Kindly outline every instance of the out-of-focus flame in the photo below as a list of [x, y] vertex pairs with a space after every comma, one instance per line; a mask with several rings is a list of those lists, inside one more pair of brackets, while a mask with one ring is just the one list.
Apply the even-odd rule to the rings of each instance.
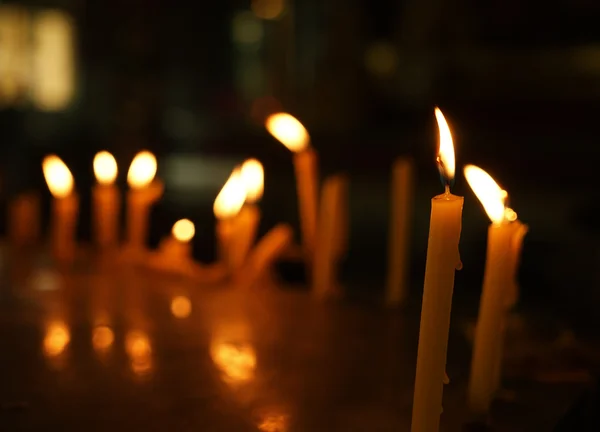
[[213, 207], [215, 217], [220, 220], [230, 218], [238, 214], [244, 204], [246, 197], [246, 192], [239, 169], [235, 169], [232, 173], [215, 200]]
[[178, 221], [174, 225], [172, 229], [172, 233], [176, 240], [186, 243], [190, 241], [194, 237], [195, 233], [195, 224], [188, 219], [183, 219]]
[[72, 193], [74, 182], [73, 177], [69, 169], [59, 157], [55, 155], [50, 155], [44, 158], [42, 165], [44, 176], [51, 193], [55, 198], [64, 198]]
[[144, 333], [140, 331], [132, 331], [127, 334], [125, 342], [125, 348], [130, 360], [131, 367], [134, 373], [138, 375], [144, 375], [150, 372], [152, 368], [152, 348], [148, 336]]
[[98, 182], [103, 185], [110, 185], [114, 183], [116, 179], [118, 172], [117, 163], [113, 155], [106, 151], [102, 151], [97, 153], [94, 159], [93, 164], [95, 176]]
[[290, 150], [294, 152], [299, 152], [304, 150], [309, 146], [310, 140], [308, 133], [304, 126], [294, 117], [286, 113], [277, 113], [268, 117], [266, 121], [266, 127], [270, 133]]
[[257, 159], [248, 159], [243, 164], [241, 168], [241, 173], [242, 181], [246, 190], [246, 202], [250, 203], [254, 203], [261, 199], [264, 191], [264, 170], [262, 165]]
[[440, 109], [436, 107], [435, 110], [435, 114], [439, 130], [439, 149], [437, 159], [440, 171], [445, 180], [449, 182], [455, 177], [455, 154], [451, 132], [444, 116]]
[[500, 223], [504, 221], [506, 216], [505, 207], [505, 201], [507, 194], [495, 181], [489, 174], [480, 168], [473, 165], [467, 165], [464, 169], [464, 173], [468, 183], [483, 206], [488, 216], [493, 223]]
[[171, 304], [171, 311], [174, 317], [182, 319], [190, 316], [192, 310], [192, 306], [191, 302], [189, 298], [184, 296], [177, 296], [172, 299]]
[[513, 222], [516, 220], [517, 220], [518, 215], [517, 214], [513, 209], [507, 207], [505, 210], [505, 219], [508, 221]]
[[262, 432], [284, 432], [288, 431], [289, 425], [289, 417], [288, 415], [276, 412], [267, 413], [259, 419], [258, 425], [258, 429]]
[[256, 354], [254, 348], [248, 344], [220, 343], [215, 343], [211, 348], [211, 356], [214, 362], [219, 368], [223, 372], [225, 381], [234, 384], [246, 382], [250, 380], [254, 377], [254, 373], [256, 366]]
[[114, 341], [114, 333], [110, 327], [106, 326], [98, 326], [94, 328], [92, 336], [92, 343], [93, 347], [97, 352], [101, 352], [106, 351], [111, 347]]
[[70, 333], [68, 328], [64, 322], [51, 322], [47, 328], [43, 344], [44, 353], [49, 357], [55, 357], [63, 353], [70, 341]]
[[155, 156], [151, 153], [147, 151], [140, 151], [135, 157], [132, 162], [128, 172], [128, 183], [131, 188], [142, 188], [147, 186], [151, 183], [155, 176], [157, 171], [157, 162]]

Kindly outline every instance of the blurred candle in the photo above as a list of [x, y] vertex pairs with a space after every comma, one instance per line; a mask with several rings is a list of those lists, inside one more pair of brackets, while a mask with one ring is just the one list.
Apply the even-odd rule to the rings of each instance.
[[413, 165], [411, 161], [401, 157], [394, 162], [392, 174], [391, 200], [392, 204], [390, 220], [388, 247], [388, 269], [386, 291], [386, 302], [388, 306], [395, 306], [403, 302], [408, 294], [409, 283], [408, 278], [410, 251], [410, 236], [412, 212], [412, 206], [414, 183]]
[[316, 241], [312, 275], [313, 279], [313, 293], [320, 298], [333, 297], [337, 292], [338, 287], [337, 274], [337, 267], [339, 256], [336, 249], [339, 245], [338, 239], [339, 233], [336, 227], [344, 216], [344, 208], [348, 206], [346, 201], [348, 182], [344, 176], [336, 175], [325, 179], [320, 205], [319, 222]]
[[232, 173], [215, 200], [213, 207], [214, 213], [217, 220], [216, 228], [217, 246], [217, 251], [220, 261], [225, 264], [230, 271], [234, 271], [232, 260], [232, 256], [236, 231], [236, 218], [245, 202], [246, 194], [246, 190], [242, 182], [240, 170], [236, 168]]
[[516, 213], [510, 209], [505, 208], [505, 201], [507, 194], [485, 171], [472, 165], [467, 165], [464, 170], [467, 181], [482, 204], [492, 223], [488, 230], [487, 252], [483, 286], [479, 312], [475, 333], [471, 372], [468, 390], [468, 401], [470, 409], [477, 414], [487, 414], [500, 381], [501, 360], [505, 326], [505, 320], [509, 297], [515, 284], [516, 264], [519, 259], [515, 256], [520, 247], [515, 247], [515, 240], [520, 243], [524, 234], [524, 225], [516, 220]]
[[285, 113], [278, 113], [270, 116], [266, 122], [266, 127], [272, 135], [294, 153], [294, 163], [296, 175], [298, 200], [303, 245], [307, 260], [311, 260], [314, 252], [317, 224], [317, 217], [318, 177], [317, 154], [310, 146], [310, 138], [304, 126], [294, 117]]
[[93, 188], [93, 211], [94, 235], [97, 245], [103, 248], [116, 247], [118, 234], [118, 222], [121, 203], [119, 190], [114, 184], [117, 177], [118, 171], [116, 160], [111, 154], [105, 151], [102, 151], [96, 154], [93, 164], [97, 184]]
[[16, 197], [10, 202], [9, 207], [8, 234], [11, 244], [18, 247], [31, 246], [39, 239], [40, 231], [40, 199], [37, 193], [30, 192]]
[[68, 168], [60, 158], [54, 155], [50, 155], [45, 158], [43, 162], [43, 172], [50, 191], [53, 196], [52, 204], [51, 239], [51, 246], [54, 256], [58, 261], [65, 262], [69, 262], [74, 259], [76, 246], [75, 241], [75, 235], [79, 205], [78, 196], [73, 192], [74, 182], [73, 177]]
[[190, 260], [191, 256], [191, 241], [195, 234], [195, 225], [189, 219], [183, 219], [176, 222], [173, 226], [171, 236], [163, 240], [159, 248], [159, 257], [163, 262], [167, 261], [173, 265]]
[[127, 240], [129, 248], [136, 251], [145, 249], [147, 243], [149, 211], [151, 206], [162, 196], [163, 190], [163, 184], [158, 180], [154, 180], [157, 169], [157, 164], [155, 156], [151, 153], [147, 151], [142, 151], [136, 155], [130, 167], [128, 174], [128, 183], [130, 187], [127, 199], [128, 204], [127, 221]]
[[412, 421], [412, 432], [438, 432], [442, 405], [443, 386], [445, 379], [445, 370], [455, 270], [462, 268], [458, 247], [460, 237], [463, 197], [452, 195], [449, 186], [455, 174], [455, 159], [451, 133], [443, 115], [437, 107], [435, 112], [440, 134], [440, 142], [437, 162], [446, 186], [446, 192], [432, 199], [432, 204], [420, 327]]

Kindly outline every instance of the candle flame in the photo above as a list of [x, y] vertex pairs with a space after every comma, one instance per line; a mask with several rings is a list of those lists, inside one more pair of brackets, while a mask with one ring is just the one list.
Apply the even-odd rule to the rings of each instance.
[[224, 379], [228, 382], [233, 383], [241, 383], [252, 380], [256, 366], [256, 354], [253, 347], [249, 344], [237, 344], [224, 342], [215, 344], [211, 347], [211, 356], [215, 364], [220, 368], [224, 375]]
[[241, 210], [246, 198], [246, 190], [242, 181], [241, 173], [239, 169], [235, 169], [216, 198], [213, 207], [215, 217], [220, 220], [230, 218], [236, 215]]
[[152, 348], [149, 337], [144, 332], [138, 331], [131, 331], [126, 335], [125, 348], [130, 360], [130, 365], [133, 371], [137, 375], [144, 375], [150, 372], [152, 368]]
[[188, 242], [194, 237], [195, 233], [195, 224], [188, 219], [183, 219], [178, 221], [174, 225], [172, 229], [172, 233], [176, 240], [183, 242]]
[[98, 352], [106, 351], [111, 347], [114, 341], [114, 333], [110, 327], [106, 326], [98, 326], [93, 330], [92, 342], [94, 349]]
[[277, 113], [268, 117], [266, 121], [266, 127], [273, 136], [290, 150], [294, 152], [300, 152], [308, 148], [310, 141], [308, 133], [304, 126], [294, 117], [286, 113]]
[[117, 164], [115, 159], [113, 155], [106, 151], [102, 151], [97, 153], [94, 159], [93, 164], [95, 176], [98, 182], [103, 185], [110, 185], [114, 183], [116, 179], [118, 172]]
[[47, 356], [51, 357], [55, 357], [63, 353], [70, 341], [70, 335], [68, 327], [62, 322], [53, 322], [48, 326], [44, 340], [44, 351]]
[[502, 189], [490, 175], [480, 168], [473, 165], [467, 165], [464, 169], [464, 173], [468, 183], [483, 206], [488, 216], [493, 223], [500, 223], [506, 220], [516, 220], [516, 214], [511, 208], [509, 213], [505, 208], [505, 201], [508, 195], [506, 191]]
[[243, 164], [241, 168], [241, 177], [246, 190], [246, 202], [250, 203], [254, 203], [261, 199], [264, 191], [264, 170], [262, 165], [257, 159], [248, 159]]
[[436, 107], [435, 110], [435, 114], [439, 130], [439, 149], [437, 158], [438, 166], [440, 173], [446, 182], [447, 183], [451, 182], [455, 175], [455, 155], [452, 137], [449, 127], [443, 114], [440, 109]]
[[182, 319], [187, 318], [191, 313], [192, 309], [192, 305], [190, 299], [186, 297], [182, 296], [177, 296], [172, 299], [171, 306], [171, 311], [174, 317]]
[[128, 184], [133, 188], [142, 188], [147, 186], [151, 183], [155, 176], [157, 171], [157, 162], [155, 156], [151, 153], [147, 151], [141, 151], [134, 158], [129, 169], [128, 176]]
[[55, 155], [48, 155], [43, 161], [42, 165], [44, 176], [51, 194], [56, 198], [64, 198], [72, 193], [74, 182], [73, 177], [69, 169], [59, 157]]

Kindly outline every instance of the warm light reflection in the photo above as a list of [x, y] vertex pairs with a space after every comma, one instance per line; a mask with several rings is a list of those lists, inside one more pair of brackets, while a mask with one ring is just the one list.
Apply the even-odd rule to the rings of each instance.
[[467, 165], [464, 169], [464, 173], [468, 183], [483, 206], [488, 216], [493, 223], [502, 223], [505, 219], [505, 201], [507, 194], [495, 181], [489, 174], [480, 168], [473, 165]]
[[192, 305], [190, 299], [184, 296], [177, 296], [172, 299], [171, 306], [171, 311], [174, 317], [182, 319], [189, 317], [191, 313], [192, 309]]
[[152, 368], [152, 350], [149, 338], [146, 334], [140, 331], [133, 331], [126, 334], [125, 346], [126, 352], [129, 357], [132, 370], [136, 375], [144, 375], [150, 372]]
[[157, 162], [155, 156], [151, 153], [147, 151], [140, 151], [135, 157], [132, 162], [128, 172], [128, 184], [133, 188], [142, 188], [147, 186], [151, 183], [155, 176], [157, 171]]
[[53, 322], [48, 325], [43, 343], [44, 353], [49, 357], [54, 357], [62, 354], [70, 341], [70, 333], [68, 328], [64, 322]]
[[92, 344], [95, 351], [100, 352], [107, 351], [112, 345], [114, 341], [114, 334], [111, 328], [107, 326], [98, 326], [94, 328], [92, 336]]
[[116, 179], [118, 172], [117, 164], [115, 159], [113, 155], [106, 151], [102, 151], [97, 153], [93, 161], [93, 165], [95, 176], [98, 182], [103, 185], [109, 185], [114, 183]]
[[230, 218], [238, 214], [244, 204], [246, 197], [246, 190], [242, 181], [241, 173], [239, 169], [235, 169], [232, 173], [216, 198], [213, 207], [215, 217], [220, 220]]
[[44, 176], [51, 193], [55, 198], [64, 198], [72, 193], [74, 182], [73, 177], [69, 169], [60, 158], [55, 155], [50, 155], [44, 158], [42, 165]]
[[288, 431], [289, 423], [289, 416], [284, 414], [270, 413], [262, 417], [258, 424], [258, 429], [262, 432], [284, 432]]
[[283, 0], [252, 0], [251, 8], [254, 13], [258, 18], [265, 19], [275, 19], [279, 17], [282, 13], [284, 9], [285, 1]]
[[294, 152], [299, 152], [306, 149], [309, 145], [310, 139], [307, 131], [301, 123], [294, 117], [286, 113], [277, 113], [268, 117], [266, 121], [266, 127], [270, 133], [290, 150]]
[[248, 344], [216, 343], [211, 348], [211, 356], [214, 362], [219, 368], [223, 372], [225, 381], [236, 384], [246, 382], [253, 378], [256, 365], [256, 354], [252, 346]]
[[254, 203], [261, 199], [264, 191], [264, 170], [262, 165], [257, 159], [248, 159], [243, 164], [241, 168], [241, 173], [242, 181], [246, 190], [246, 202], [250, 203]]
[[455, 177], [455, 155], [452, 137], [449, 127], [441, 110], [436, 107], [435, 110], [435, 114], [439, 130], [439, 150], [437, 159], [440, 171], [445, 180], [449, 182]]
[[176, 240], [180, 241], [185, 243], [191, 241], [195, 234], [195, 227], [194, 223], [187, 219], [178, 220], [174, 225], [172, 229], [172, 233]]

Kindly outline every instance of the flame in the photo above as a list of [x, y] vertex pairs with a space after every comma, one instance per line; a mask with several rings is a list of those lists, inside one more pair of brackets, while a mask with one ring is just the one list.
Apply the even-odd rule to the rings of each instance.
[[93, 330], [92, 341], [93, 346], [95, 350], [99, 352], [108, 350], [112, 345], [114, 341], [114, 333], [110, 327], [106, 326], [98, 326]]
[[242, 181], [241, 173], [239, 169], [235, 169], [216, 198], [214, 204], [213, 208], [216, 219], [225, 219], [233, 217], [241, 210], [246, 198], [246, 190]]
[[68, 327], [62, 322], [53, 322], [48, 326], [43, 344], [44, 352], [48, 357], [55, 357], [63, 353], [70, 341], [70, 335]]
[[94, 172], [97, 180], [99, 184], [106, 185], [110, 185], [114, 183], [116, 179], [118, 172], [117, 164], [115, 159], [113, 155], [106, 151], [102, 151], [97, 153], [95, 157], [93, 162]]
[[152, 349], [149, 338], [145, 333], [138, 331], [132, 331], [127, 334], [125, 344], [125, 349], [130, 359], [132, 371], [138, 375], [143, 375], [151, 371], [152, 367]]
[[262, 165], [257, 159], [248, 159], [243, 164], [241, 168], [241, 178], [246, 190], [246, 202], [251, 203], [257, 202], [262, 197], [264, 189], [264, 170]]
[[195, 227], [194, 223], [187, 219], [178, 220], [174, 225], [172, 229], [172, 233], [176, 240], [183, 242], [187, 242], [191, 241], [195, 234]]
[[214, 362], [221, 370], [224, 374], [226, 381], [233, 383], [240, 383], [248, 381], [254, 377], [254, 373], [256, 366], [256, 354], [253, 347], [249, 344], [219, 343], [211, 346], [211, 356]]
[[305, 150], [309, 145], [310, 139], [307, 131], [303, 125], [294, 117], [286, 113], [277, 113], [268, 117], [266, 121], [266, 127], [270, 133], [290, 150], [294, 152], [299, 152]]
[[177, 296], [172, 299], [171, 306], [171, 311], [174, 317], [182, 319], [187, 318], [191, 313], [192, 309], [192, 305], [190, 299], [184, 296]]
[[[468, 183], [483, 206], [488, 216], [493, 223], [500, 223], [506, 220], [506, 216], [513, 217], [505, 212], [505, 200], [508, 196], [507, 192], [503, 190], [487, 172], [473, 165], [467, 165], [464, 169], [464, 173]], [[516, 220], [516, 213], [511, 210], [515, 218]]]
[[451, 181], [455, 175], [455, 156], [452, 136], [449, 127], [443, 114], [440, 109], [436, 107], [435, 110], [435, 114], [439, 130], [439, 148], [437, 160], [439, 165], [440, 172], [447, 182]]
[[157, 162], [155, 156], [151, 153], [147, 151], [141, 151], [134, 158], [129, 169], [128, 176], [128, 184], [133, 188], [142, 188], [149, 185], [155, 177], [157, 170]]
[[42, 164], [43, 172], [51, 194], [56, 198], [64, 198], [72, 193], [74, 182], [73, 177], [69, 169], [59, 157], [55, 155], [50, 155], [45, 157]]

